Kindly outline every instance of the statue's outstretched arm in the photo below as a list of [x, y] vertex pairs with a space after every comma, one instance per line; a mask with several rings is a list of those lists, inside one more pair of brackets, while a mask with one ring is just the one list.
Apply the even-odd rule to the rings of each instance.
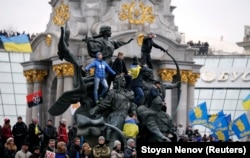
[[179, 88], [180, 86], [180, 81], [175, 82], [177, 83], [164, 83], [162, 84], [164, 88], [164, 89], [168, 89]]

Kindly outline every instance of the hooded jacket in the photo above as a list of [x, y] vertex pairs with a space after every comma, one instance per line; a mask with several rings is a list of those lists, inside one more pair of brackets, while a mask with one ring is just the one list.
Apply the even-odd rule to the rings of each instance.
[[116, 74], [112, 69], [105, 61], [96, 59], [85, 68], [87, 72], [88, 71], [89, 71], [90, 68], [95, 68], [95, 77], [97, 77], [101, 79], [104, 79], [106, 76], [106, 72], [105, 72], [106, 70], [113, 74], [113, 75], [117, 75]]
[[142, 70], [141, 66], [137, 65], [131, 65], [130, 70], [129, 68], [128, 74], [130, 74], [132, 78], [131, 88], [132, 87], [142, 87], [142, 83], [143, 81], [141, 73], [141, 68]]

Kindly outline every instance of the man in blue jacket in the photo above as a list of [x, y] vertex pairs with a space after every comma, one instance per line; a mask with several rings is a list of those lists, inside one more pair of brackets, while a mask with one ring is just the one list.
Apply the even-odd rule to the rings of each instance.
[[[106, 74], [105, 72], [106, 70], [110, 72], [111, 74], [116, 75], [116, 74], [108, 64], [102, 59], [103, 57], [101, 52], [98, 52], [96, 55], [97, 58], [84, 69], [89, 72], [90, 68], [95, 68], [94, 81], [94, 98], [97, 104], [98, 102], [99, 104], [99, 100], [103, 100], [102, 99], [106, 93], [108, 89], [108, 86], [106, 78]], [[98, 91], [100, 82], [103, 86], [103, 88], [101, 93], [98, 97]]]

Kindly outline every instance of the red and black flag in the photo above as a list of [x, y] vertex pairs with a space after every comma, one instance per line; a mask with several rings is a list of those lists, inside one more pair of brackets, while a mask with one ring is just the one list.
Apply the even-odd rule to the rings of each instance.
[[42, 97], [42, 92], [43, 91], [39, 90], [35, 92], [26, 96], [27, 101], [28, 105], [28, 107], [31, 107], [36, 106], [42, 103], [43, 102]]

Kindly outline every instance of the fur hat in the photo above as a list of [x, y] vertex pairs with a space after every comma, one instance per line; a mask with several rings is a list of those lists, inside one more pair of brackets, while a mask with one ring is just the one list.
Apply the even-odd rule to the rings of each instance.
[[116, 147], [116, 146], [121, 144], [122, 143], [118, 140], [115, 140], [114, 143], [114, 147]]
[[138, 65], [138, 61], [137, 56], [134, 56], [132, 59], [132, 65]]
[[8, 143], [13, 140], [15, 140], [11, 137], [9, 137], [6, 141], [6, 143]]

